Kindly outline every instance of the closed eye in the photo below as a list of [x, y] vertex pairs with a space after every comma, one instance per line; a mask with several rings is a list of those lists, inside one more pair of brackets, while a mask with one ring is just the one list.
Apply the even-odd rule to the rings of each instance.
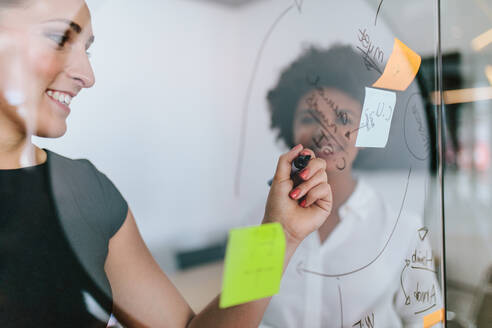
[[67, 32], [63, 34], [55, 33], [50, 33], [46, 35], [47, 37], [56, 43], [59, 47], [63, 48], [70, 38], [70, 36], [68, 32]]
[[337, 118], [337, 123], [344, 125], [348, 125], [352, 124], [352, 120], [351, 120], [345, 115], [339, 115]]
[[303, 124], [307, 125], [315, 123], [315, 121], [312, 117], [308, 116], [305, 116], [300, 119], [300, 123]]

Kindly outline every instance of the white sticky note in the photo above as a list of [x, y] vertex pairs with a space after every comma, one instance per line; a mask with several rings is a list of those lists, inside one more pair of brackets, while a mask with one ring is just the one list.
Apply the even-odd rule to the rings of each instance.
[[356, 143], [356, 147], [365, 147], [384, 148], [387, 144], [391, 123], [396, 102], [396, 96], [395, 92], [366, 87], [365, 98]]

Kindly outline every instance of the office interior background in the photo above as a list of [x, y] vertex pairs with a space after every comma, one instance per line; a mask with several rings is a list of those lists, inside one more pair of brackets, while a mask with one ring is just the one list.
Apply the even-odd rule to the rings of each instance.
[[[413, 172], [405, 207], [423, 217], [431, 238], [441, 289], [446, 291], [448, 325], [454, 327], [489, 327], [492, 322], [492, 197], [491, 155], [492, 127], [492, 2], [488, 0], [394, 1], [384, 0], [354, 0], [342, 2], [314, 0], [149, 0], [142, 2], [123, 0], [88, 1], [92, 10], [96, 40], [91, 53], [97, 82], [93, 90], [85, 90], [73, 105], [67, 135], [58, 140], [37, 139], [37, 144], [73, 158], [88, 158], [116, 184], [132, 208], [143, 237], [162, 268], [169, 274], [195, 310], [200, 310], [220, 289], [223, 251], [229, 228], [262, 221], [258, 215], [268, 191], [267, 183], [274, 171], [277, 158], [286, 148], [270, 129], [266, 94], [275, 84], [282, 69], [310, 45], [325, 47], [338, 43], [359, 47], [358, 33], [362, 29], [369, 34], [374, 45], [384, 51], [386, 61], [391, 53], [395, 36], [423, 58], [420, 70], [408, 93], [398, 100], [387, 149], [367, 152], [357, 170], [392, 204], [399, 206], [410, 166]], [[424, 160], [416, 159], [407, 148], [415, 150], [410, 139], [419, 138], [419, 126], [406, 122], [405, 109], [414, 94], [419, 94], [418, 107], [424, 112], [428, 154]]]

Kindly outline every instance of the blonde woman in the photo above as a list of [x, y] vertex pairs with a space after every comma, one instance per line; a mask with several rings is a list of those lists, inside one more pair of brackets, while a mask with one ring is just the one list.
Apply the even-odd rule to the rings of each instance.
[[[92, 87], [96, 81], [86, 52], [94, 40], [89, 9], [83, 0], [13, 0], [0, 2], [0, 264], [0, 327], [105, 327], [106, 323], [96, 318], [87, 308], [88, 300], [117, 317], [127, 327], [257, 327], [270, 299], [265, 299], [222, 310], [218, 310], [218, 296], [201, 313], [195, 314], [152, 257], [141, 237], [129, 206], [110, 180], [86, 160], [72, 160], [31, 144], [31, 135], [52, 138], [61, 137], [67, 129], [66, 120], [70, 113], [70, 104], [82, 89]], [[287, 239], [285, 266], [304, 237], [320, 227], [331, 212], [331, 192], [325, 171], [325, 161], [316, 159], [313, 152], [298, 145], [280, 157], [273, 184], [267, 202], [263, 222], [281, 222]], [[292, 194], [293, 184], [289, 177], [292, 160], [302, 153], [313, 155], [302, 184]], [[305, 196], [307, 201], [300, 205], [299, 199]]]

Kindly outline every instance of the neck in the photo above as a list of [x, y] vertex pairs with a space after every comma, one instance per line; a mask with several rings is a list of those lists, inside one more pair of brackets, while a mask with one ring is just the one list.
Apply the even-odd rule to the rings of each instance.
[[32, 144], [31, 137], [24, 132], [13, 122], [0, 117], [0, 169], [14, 169], [41, 164], [46, 160], [46, 153], [41, 149]]
[[336, 213], [338, 216], [338, 211], [341, 206], [346, 202], [355, 189], [357, 181], [353, 178], [351, 170], [347, 168], [346, 170], [339, 172], [327, 172], [328, 178], [328, 182], [332, 188], [333, 196], [333, 206], [332, 213]]
[[343, 171], [335, 172], [327, 172], [328, 178], [328, 182], [331, 186], [333, 197], [333, 205], [331, 213], [327, 219], [319, 229], [318, 232], [321, 244], [325, 241], [340, 221], [339, 212], [340, 207], [347, 201], [355, 189], [357, 181], [353, 178], [352, 173], [350, 168], [348, 168]]

